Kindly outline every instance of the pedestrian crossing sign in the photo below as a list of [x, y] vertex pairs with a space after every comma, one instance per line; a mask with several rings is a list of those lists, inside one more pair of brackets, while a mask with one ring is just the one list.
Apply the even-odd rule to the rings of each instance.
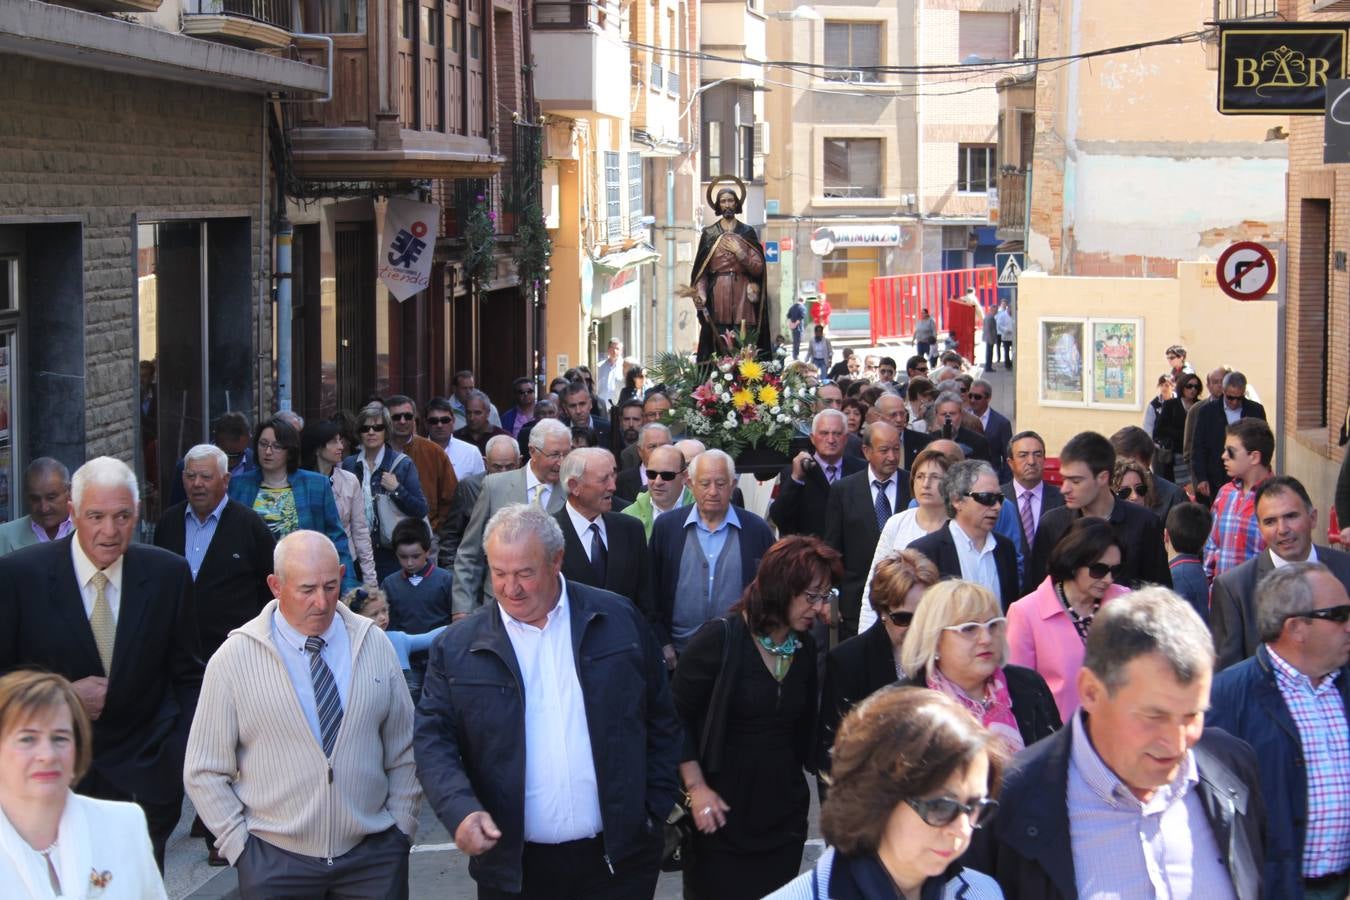
[[1024, 265], [1022, 253], [1007, 252], [995, 254], [995, 265], [998, 272], [997, 282], [1000, 287], [1015, 287]]

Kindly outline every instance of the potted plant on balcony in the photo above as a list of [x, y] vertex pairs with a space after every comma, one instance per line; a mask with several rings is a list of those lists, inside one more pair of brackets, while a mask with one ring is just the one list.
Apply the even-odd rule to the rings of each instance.
[[464, 230], [465, 248], [463, 260], [464, 275], [470, 286], [470, 290], [476, 295], [490, 276], [495, 266], [496, 222], [496, 213], [489, 208], [484, 194], [479, 194], [467, 213]]

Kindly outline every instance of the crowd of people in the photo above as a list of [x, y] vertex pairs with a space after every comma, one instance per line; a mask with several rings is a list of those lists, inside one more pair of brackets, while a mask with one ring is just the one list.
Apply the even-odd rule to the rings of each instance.
[[[660, 871], [680, 868], [689, 900], [1135, 897], [1344, 900], [1350, 890], [1350, 554], [1314, 543], [1319, 512], [1304, 485], [1278, 470], [1273, 435], [1241, 372], [1215, 370], [1205, 401], [1178, 345], [1143, 426], [1076, 434], [1057, 448], [994, 409], [994, 386], [954, 352], [842, 359], [808, 339], [820, 371], [814, 415], [793, 441], [764, 516], [746, 507], [734, 457], [684, 434], [670, 411], [675, 400], [612, 341], [596, 374], [578, 367], [547, 386], [520, 377], [499, 407], [462, 371], [449, 398], [389, 397], [314, 423], [286, 410], [255, 425], [232, 412], [180, 460], [181, 485], [152, 530], [139, 527], [141, 485], [125, 462], [98, 456], [72, 472], [53, 458], [34, 459], [25, 475], [29, 514], [0, 528], [0, 884], [25, 896], [160, 897], [166, 843], [189, 797], [210, 862], [237, 868], [240, 897], [408, 897], [409, 857], [424, 799], [455, 839], [482, 898], [652, 898]], [[827, 851], [803, 873], [813, 783]]]

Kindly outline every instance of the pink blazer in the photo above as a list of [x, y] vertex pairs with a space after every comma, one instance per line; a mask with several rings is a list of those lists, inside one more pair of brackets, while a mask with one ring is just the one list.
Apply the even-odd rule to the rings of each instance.
[[[1044, 678], [1053, 695], [1063, 721], [1067, 722], [1080, 704], [1076, 683], [1084, 657], [1084, 645], [1067, 613], [1058, 599], [1051, 579], [1048, 575], [1036, 590], [1012, 604], [1008, 611], [1008, 662], [1035, 670]], [[1113, 585], [1104, 596], [1103, 604], [1130, 591], [1125, 586]]]

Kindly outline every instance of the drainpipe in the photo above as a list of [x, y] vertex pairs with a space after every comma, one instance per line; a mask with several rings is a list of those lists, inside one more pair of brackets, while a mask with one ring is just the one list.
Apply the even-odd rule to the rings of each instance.
[[283, 212], [276, 227], [276, 257], [275, 276], [277, 285], [276, 292], [277, 362], [276, 406], [279, 411], [291, 411], [292, 383], [292, 245], [293, 228]]
[[673, 159], [667, 159], [666, 170], [666, 225], [665, 229], [666, 275], [666, 333], [665, 348], [668, 353], [674, 352], [673, 330], [674, 326], [675, 270], [675, 217], [674, 213], [675, 191], [675, 164]]

